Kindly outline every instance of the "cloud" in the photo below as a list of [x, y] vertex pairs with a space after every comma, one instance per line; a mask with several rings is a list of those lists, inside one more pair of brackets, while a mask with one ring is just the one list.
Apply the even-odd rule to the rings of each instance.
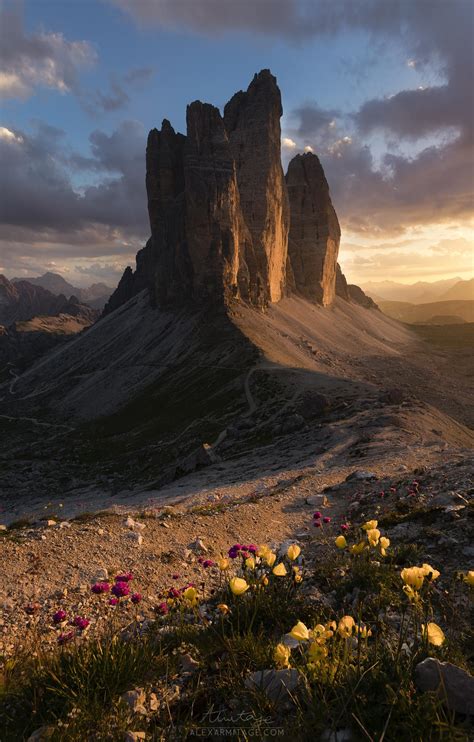
[[0, 74], [0, 97], [25, 99], [31, 96], [38, 87], [45, 87], [64, 93], [74, 91], [78, 89], [78, 73], [80, 69], [94, 64], [96, 60], [95, 49], [86, 41], [68, 41], [61, 33], [41, 32], [26, 34], [22, 18], [17, 7], [0, 7], [0, 63], [2, 70]]
[[154, 70], [149, 67], [132, 69], [120, 78], [115, 75], [110, 75], [109, 87], [106, 92], [99, 90], [89, 93], [82, 92], [80, 98], [83, 108], [91, 115], [95, 115], [99, 113], [108, 113], [127, 107], [130, 102], [130, 91], [141, 88], [152, 77]]
[[297, 145], [295, 141], [288, 137], [283, 137], [282, 140], [282, 147], [283, 147], [290, 150], [295, 149]]

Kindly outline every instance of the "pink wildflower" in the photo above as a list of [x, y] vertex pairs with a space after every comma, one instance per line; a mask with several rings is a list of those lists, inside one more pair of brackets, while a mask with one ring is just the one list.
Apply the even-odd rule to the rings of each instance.
[[142, 600], [142, 597], [140, 593], [133, 593], [131, 597], [131, 599], [132, 603], [137, 604]]
[[61, 609], [54, 613], [52, 619], [54, 624], [59, 624], [65, 621], [67, 617], [67, 615], [65, 611]]
[[130, 593], [130, 589], [127, 582], [116, 582], [112, 589], [112, 592], [117, 598], [121, 598], [126, 596]]

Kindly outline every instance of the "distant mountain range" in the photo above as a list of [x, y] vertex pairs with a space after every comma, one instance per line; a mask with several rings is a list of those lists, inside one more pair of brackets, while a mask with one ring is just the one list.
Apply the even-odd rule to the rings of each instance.
[[38, 277], [17, 278], [17, 277], [10, 279], [13, 284], [26, 280], [29, 284], [40, 286], [55, 295], [63, 295], [69, 299], [73, 296], [77, 298], [80, 302], [85, 303], [95, 309], [102, 310], [113, 290], [114, 289], [101, 282], [93, 284], [86, 288], [75, 287], [67, 281], [59, 274], [51, 272], [48, 272]]
[[390, 301], [409, 302], [413, 304], [423, 304], [437, 301], [460, 300], [474, 300], [474, 279], [464, 280], [456, 277], [434, 282], [419, 281], [413, 284], [403, 284], [391, 281], [369, 282], [362, 286], [364, 291], [377, 302], [384, 301]]
[[456, 300], [452, 300], [442, 301], [419, 304], [397, 301], [387, 301], [379, 300], [379, 307], [383, 313], [390, 317], [409, 324], [462, 324], [467, 322], [474, 323], [474, 301], [468, 300]]

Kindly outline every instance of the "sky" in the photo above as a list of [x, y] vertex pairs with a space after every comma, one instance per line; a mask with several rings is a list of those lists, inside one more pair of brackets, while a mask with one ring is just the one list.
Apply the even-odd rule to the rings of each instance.
[[0, 0], [0, 272], [12, 278], [54, 271], [80, 287], [102, 280], [113, 287], [149, 236], [145, 187], [145, 149], [147, 132], [167, 117], [178, 131], [185, 131], [186, 104], [198, 99], [222, 107], [238, 89], [246, 89], [255, 72], [270, 67], [283, 93], [282, 158], [284, 169], [294, 155], [310, 147], [322, 160], [342, 230], [340, 262], [350, 282], [435, 280], [473, 275], [474, 114], [473, 1], [461, 0]]

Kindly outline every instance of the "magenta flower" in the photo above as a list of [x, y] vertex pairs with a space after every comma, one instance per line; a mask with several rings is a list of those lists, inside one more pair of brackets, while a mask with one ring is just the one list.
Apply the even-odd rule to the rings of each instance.
[[319, 520], [315, 520], [317, 521], [314, 521], [314, 527], [320, 528], [321, 526], [321, 522]]
[[114, 606], [118, 605], [119, 601], [117, 598], [110, 598], [109, 601], [109, 605]]
[[80, 631], [84, 631], [90, 624], [89, 620], [80, 616], [76, 616], [73, 621], [72, 624], [77, 627]]
[[181, 591], [176, 588], [170, 588], [168, 592], [168, 597], [171, 598], [175, 598], [179, 597]]
[[215, 562], [213, 560], [209, 559], [203, 561], [202, 565], [204, 568], [208, 568], [214, 566], [215, 564]]
[[316, 511], [313, 516], [314, 519], [318, 519], [322, 518], [322, 513], [320, 511]]
[[329, 523], [331, 522], [331, 518], [327, 516], [323, 518], [323, 523]]
[[128, 582], [132, 580], [133, 580], [133, 574], [130, 572], [122, 574], [116, 576], [115, 578], [115, 582]]
[[397, 489], [396, 491], [396, 487], [390, 487], [390, 491], [393, 493], [396, 493]]
[[132, 603], [137, 604], [142, 600], [142, 595], [139, 593], [133, 593], [131, 597], [131, 599]]
[[59, 624], [65, 621], [67, 617], [66, 611], [62, 610], [58, 610], [58, 611], [54, 613], [52, 619], [54, 624]]
[[57, 641], [58, 641], [58, 644], [63, 645], [69, 642], [74, 639], [75, 633], [73, 630], [68, 632], [59, 634]]
[[127, 582], [116, 582], [111, 591], [117, 598], [121, 598], [127, 596], [130, 592], [130, 588]]
[[167, 603], [166, 602], [162, 602], [157, 606], [155, 610], [162, 615], [166, 615], [169, 611], [169, 608]]
[[342, 524], [341, 527], [341, 531], [345, 531], [344, 532], [348, 530], [349, 528], [350, 527], [346, 524]]
[[180, 578], [180, 575], [178, 574], [173, 574], [172, 577], [173, 580], [176, 580]]
[[91, 591], [96, 594], [100, 594], [105, 593], [110, 591], [110, 584], [107, 582], [97, 582], [91, 587]]
[[258, 546], [254, 544], [251, 544], [247, 546], [247, 550], [253, 554], [257, 553], [258, 549]]

